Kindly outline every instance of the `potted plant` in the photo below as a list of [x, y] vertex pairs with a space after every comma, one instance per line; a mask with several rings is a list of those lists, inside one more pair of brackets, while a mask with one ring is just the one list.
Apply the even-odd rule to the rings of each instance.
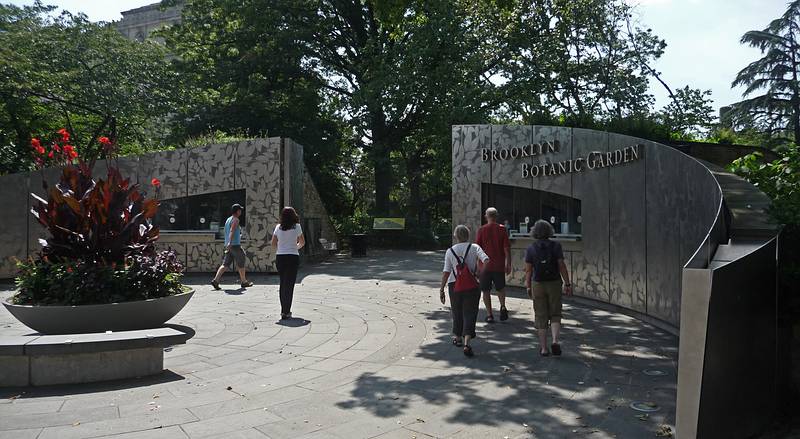
[[43, 146], [41, 140], [34, 138], [31, 144], [38, 170], [52, 165], [62, 167], [59, 183], [51, 186], [42, 178], [47, 200], [31, 194], [34, 199], [31, 212], [49, 233], [48, 239], [39, 239], [42, 249], [37, 256], [18, 263], [17, 292], [3, 304], [23, 324], [43, 334], [59, 334], [147, 329], [161, 326], [183, 308], [194, 293], [180, 283], [183, 267], [172, 250], [156, 251], [155, 244], [160, 230], [150, 222], [157, 212], [160, 183], [156, 178], [151, 181], [156, 196], [148, 198], [141, 188], [121, 175], [114, 156], [114, 143], [106, 137], [99, 137], [96, 142], [103, 148], [107, 166], [106, 177], [95, 180], [92, 175], [95, 160], [85, 161], [70, 142], [69, 131], [62, 129], [48, 147]]

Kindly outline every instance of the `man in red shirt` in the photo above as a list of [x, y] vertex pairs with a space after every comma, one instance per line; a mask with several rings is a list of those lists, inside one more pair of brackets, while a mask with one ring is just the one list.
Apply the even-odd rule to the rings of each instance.
[[488, 323], [494, 323], [491, 300], [491, 290], [493, 284], [500, 302], [500, 321], [508, 320], [508, 313], [505, 303], [505, 275], [511, 273], [510, 243], [507, 230], [504, 226], [497, 223], [498, 210], [490, 206], [485, 212], [487, 223], [478, 229], [476, 242], [489, 257], [488, 263], [480, 275], [480, 288], [483, 293], [483, 298], [487, 311], [487, 316], [485, 320]]

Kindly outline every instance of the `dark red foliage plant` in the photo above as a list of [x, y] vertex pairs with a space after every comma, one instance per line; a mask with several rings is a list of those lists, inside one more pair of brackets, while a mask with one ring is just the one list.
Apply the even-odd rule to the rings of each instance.
[[[164, 265], [155, 248], [155, 243], [159, 236], [159, 229], [151, 223], [159, 206], [158, 198], [147, 198], [140, 190], [139, 185], [122, 176], [113, 158], [114, 143], [106, 137], [100, 137], [98, 141], [106, 156], [107, 172], [105, 178], [93, 179], [93, 161], [88, 163], [77, 155], [75, 147], [68, 144], [70, 134], [65, 130], [59, 130], [59, 137], [47, 151], [36, 138], [31, 145], [34, 154], [42, 159], [36, 161], [40, 169], [49, 164], [56, 164], [63, 167], [58, 183], [49, 187], [44, 183], [47, 194], [46, 200], [34, 194], [31, 212], [49, 233], [48, 239], [40, 239], [43, 248], [38, 259], [20, 263], [20, 273], [17, 279], [18, 288], [17, 303], [56, 303], [81, 304], [109, 300], [123, 301], [167, 295], [181, 292], [180, 277], [183, 268], [172, 255], [173, 264]], [[169, 271], [152, 269], [155, 265], [169, 267]], [[48, 160], [44, 154], [52, 154], [54, 158]], [[113, 294], [104, 291], [113, 288]], [[75, 268], [84, 272], [76, 274]], [[139, 291], [146, 286], [149, 291]]]

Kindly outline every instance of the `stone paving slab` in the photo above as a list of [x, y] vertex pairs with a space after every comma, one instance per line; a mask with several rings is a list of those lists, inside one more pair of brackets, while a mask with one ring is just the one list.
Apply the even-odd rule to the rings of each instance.
[[[292, 322], [280, 322], [276, 276], [252, 276], [257, 286], [231, 294], [213, 291], [204, 277], [187, 277], [197, 294], [172, 322], [193, 328], [197, 335], [186, 344], [166, 348], [164, 374], [140, 379], [85, 385], [0, 389], [0, 438], [169, 438], [190, 439], [210, 437], [235, 438], [557, 438], [568, 437], [615, 438], [651, 438], [662, 423], [674, 428], [677, 340], [663, 331], [621, 314], [593, 308], [565, 300], [564, 357], [541, 358], [535, 350], [531, 303], [520, 290], [509, 290], [510, 321], [490, 325], [479, 322], [474, 359], [465, 358], [449, 341], [449, 308], [437, 302], [442, 252], [387, 251], [356, 259], [343, 258], [302, 268], [296, 291]], [[31, 332], [3, 310], [0, 314], [0, 338], [13, 337]], [[632, 401], [653, 401], [660, 410], [645, 416], [628, 407]], [[9, 284], [0, 291], [0, 301], [13, 293]], [[659, 369], [667, 375], [647, 376], [645, 369]]]

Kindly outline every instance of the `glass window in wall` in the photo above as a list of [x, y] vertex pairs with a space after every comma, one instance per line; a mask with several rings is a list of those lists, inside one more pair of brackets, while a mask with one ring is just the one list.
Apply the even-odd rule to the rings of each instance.
[[163, 200], [154, 221], [162, 230], [183, 231], [214, 231], [220, 238], [226, 220], [230, 215], [230, 207], [237, 203], [245, 207], [245, 214], [240, 219], [242, 227], [246, 225], [246, 217], [247, 211], [245, 203], [246, 195], [245, 189], [232, 191], [220, 192]]
[[153, 222], [162, 230], [187, 230], [187, 205], [186, 198], [178, 198], [172, 199], [160, 200], [160, 204], [156, 215]]
[[580, 200], [554, 193], [511, 186], [492, 184], [482, 184], [482, 205], [484, 210], [490, 206], [496, 207], [499, 212], [498, 222], [503, 223], [508, 222], [512, 231], [519, 233], [528, 233], [534, 222], [539, 219], [545, 219], [552, 224], [557, 234], [581, 234], [581, 226], [580, 222], [581, 208]]

